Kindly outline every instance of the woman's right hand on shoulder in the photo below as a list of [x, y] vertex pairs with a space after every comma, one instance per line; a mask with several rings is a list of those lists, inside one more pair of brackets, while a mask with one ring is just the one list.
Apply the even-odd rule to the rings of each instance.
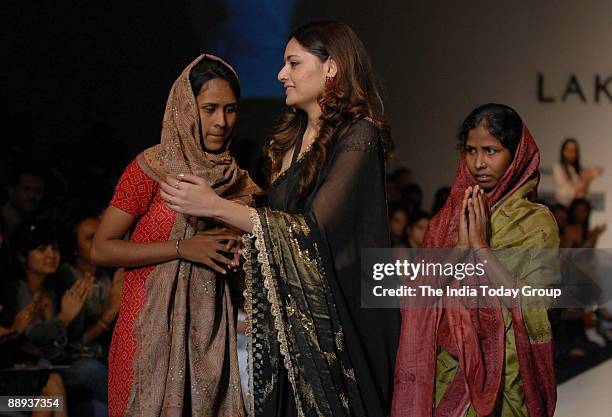
[[[232, 240], [237, 241], [241, 238], [240, 234], [225, 228], [216, 228], [200, 232], [191, 238], [179, 241], [179, 249], [181, 257], [189, 261], [206, 265], [215, 271], [224, 274], [228, 271], [222, 267], [229, 265], [231, 266], [234, 260], [232, 255], [238, 252], [238, 248], [234, 247], [227, 250], [227, 242]], [[231, 254], [229, 258], [222, 253]]]

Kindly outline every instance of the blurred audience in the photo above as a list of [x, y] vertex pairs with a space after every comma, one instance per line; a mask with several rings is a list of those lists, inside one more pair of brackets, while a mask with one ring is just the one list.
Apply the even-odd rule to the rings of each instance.
[[28, 167], [19, 169], [8, 188], [8, 201], [2, 206], [2, 230], [9, 234], [13, 232], [20, 223], [26, 221], [32, 220], [39, 208], [44, 195], [45, 185], [45, 177], [38, 167]]
[[606, 224], [599, 225], [590, 229], [591, 205], [587, 199], [580, 198], [574, 200], [570, 205], [567, 215], [567, 221], [564, 227], [564, 232], [565, 247], [576, 248], [595, 248], [600, 237], [606, 230]]
[[560, 233], [560, 237], [567, 223], [568, 217], [568, 210], [562, 204], [557, 203], [549, 207], [557, 223]]
[[406, 167], [400, 167], [393, 171], [390, 176], [390, 180], [394, 183], [397, 188], [401, 190], [404, 189], [413, 183], [412, 178], [412, 173], [410, 169]]
[[66, 291], [82, 279], [92, 279], [93, 281], [90, 295], [85, 302], [80, 314], [74, 319], [68, 329], [68, 341], [89, 345], [94, 343], [102, 349], [103, 356], [107, 358], [115, 320], [118, 314], [121, 301], [121, 293], [123, 282], [123, 270], [119, 269], [113, 273], [110, 269], [96, 267], [92, 262], [90, 254], [93, 237], [98, 228], [100, 221], [98, 217], [84, 215], [77, 219], [72, 226], [72, 231], [66, 250], [68, 260], [62, 264], [58, 272], [58, 285], [62, 291]]
[[560, 161], [553, 166], [553, 173], [555, 184], [555, 197], [558, 203], [568, 208], [574, 199], [588, 199], [589, 193], [589, 189], [591, 182], [602, 174], [602, 169], [598, 167], [590, 168], [582, 168], [580, 161], [580, 154], [578, 142], [573, 138], [568, 138], [562, 143], [560, 154]]
[[408, 224], [408, 219], [409, 219], [407, 211], [401, 207], [395, 207], [390, 209], [389, 214], [390, 219], [389, 221], [389, 225], [391, 244], [394, 247], [406, 247], [406, 228]]
[[438, 189], [434, 196], [434, 201], [432, 205], [431, 215], [432, 217], [440, 211], [446, 202], [449, 196], [450, 196], [451, 188], [446, 186]]
[[39, 210], [45, 191], [45, 177], [41, 170], [37, 165], [33, 164], [21, 166], [13, 174], [9, 172], [3, 174], [7, 176], [8, 182], [6, 189], [8, 198], [4, 204], [0, 204], [2, 208], [0, 216], [0, 264], [9, 266], [15, 259], [11, 255], [10, 240], [12, 234], [19, 224], [25, 221], [29, 221], [33, 220]]
[[430, 217], [429, 214], [423, 211], [418, 211], [409, 218], [406, 229], [407, 243], [407, 248], [421, 248], [426, 231], [429, 224]]
[[[19, 335], [10, 346], [13, 354], [9, 363], [4, 364], [3, 368], [11, 367], [32, 372], [31, 377], [42, 369], [53, 369], [57, 367], [70, 402], [66, 405], [70, 414], [77, 415], [107, 416], [106, 388], [107, 384], [107, 367], [101, 360], [99, 349], [89, 349], [78, 343], [74, 344], [70, 343], [68, 331], [71, 325], [81, 313], [86, 302], [91, 297], [94, 281], [94, 275], [84, 276], [76, 280], [65, 292], [58, 283], [57, 274], [60, 263], [60, 255], [57, 235], [53, 227], [47, 224], [22, 222], [15, 230], [11, 240], [20, 268], [15, 269], [14, 276], [4, 275], [4, 286], [13, 289], [13, 311], [27, 311], [28, 323], [15, 326]], [[15, 387], [5, 387], [1, 391], [9, 391]], [[1, 379], [6, 382], [6, 373]], [[11, 301], [7, 300], [6, 304], [10, 305]], [[16, 320], [20, 318], [18, 313]]]
[[[605, 223], [591, 229], [590, 223], [592, 207], [587, 198], [588, 194], [588, 184], [601, 173], [601, 170], [586, 171], [580, 168], [577, 143], [573, 139], [569, 139], [562, 145], [561, 163], [555, 167], [555, 175], [557, 203], [550, 207], [551, 211], [555, 217], [560, 231], [560, 247], [565, 249], [572, 248], [596, 248], [599, 239], [606, 229]], [[609, 310], [602, 308], [561, 308], [551, 310], [549, 314], [555, 339], [555, 349], [557, 357], [574, 358], [581, 358], [605, 346], [612, 341], [612, 329]], [[576, 174], [583, 172], [582, 177]], [[564, 181], [570, 177], [572, 181]]]

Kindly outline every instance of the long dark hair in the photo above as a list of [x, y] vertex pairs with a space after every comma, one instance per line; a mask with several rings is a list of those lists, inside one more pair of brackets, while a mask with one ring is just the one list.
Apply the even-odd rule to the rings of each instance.
[[505, 148], [509, 150], [514, 157], [514, 155], [522, 137], [523, 127], [523, 121], [517, 112], [507, 105], [495, 103], [488, 103], [475, 108], [464, 121], [461, 126], [457, 135], [460, 143], [459, 147], [462, 152], [466, 143], [469, 131], [481, 125], [493, 136], [499, 140]]
[[[322, 111], [320, 129], [308, 153], [304, 156], [303, 165], [299, 180], [299, 192], [302, 196], [313, 186], [318, 172], [327, 159], [336, 141], [357, 120], [367, 118], [383, 131], [382, 140], [386, 154], [392, 150], [392, 143], [389, 130], [384, 117], [384, 107], [380, 92], [379, 83], [364, 45], [348, 25], [343, 23], [329, 20], [310, 23], [300, 27], [290, 35], [289, 40], [294, 39], [304, 48], [317, 57], [323, 62], [332, 56], [338, 67], [337, 75], [326, 83], [325, 90], [318, 100]], [[268, 158], [266, 169], [269, 181], [281, 170], [283, 156], [295, 145], [299, 135], [304, 133], [307, 123], [307, 114], [302, 110], [297, 109], [293, 111], [288, 111], [282, 115], [265, 145], [264, 150]]]
[[[567, 177], [570, 179], [569, 166], [573, 166], [577, 174], [580, 174], [582, 169], [581, 166], [580, 161], [579, 146], [577, 140], [573, 138], [566, 138], [562, 144], [560, 151], [560, 162], [565, 172]], [[566, 146], [572, 142], [576, 147], [576, 158], [574, 162], [570, 163], [566, 161], [563, 154]]]

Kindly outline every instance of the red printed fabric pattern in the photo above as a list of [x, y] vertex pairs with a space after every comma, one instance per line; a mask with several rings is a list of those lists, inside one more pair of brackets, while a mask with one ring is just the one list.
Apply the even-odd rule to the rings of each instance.
[[[146, 279], [155, 266], [126, 270], [120, 311], [113, 335], [109, 358], [109, 415], [112, 417], [124, 415], [131, 389], [133, 378], [133, 359], [136, 348], [136, 339], [134, 335], [134, 323], [146, 301]], [[150, 243], [168, 240], [176, 217], [161, 198], [159, 184], [145, 174], [136, 161], [132, 161], [128, 166], [119, 180], [110, 204], [136, 218], [137, 222], [129, 241], [136, 243]]]

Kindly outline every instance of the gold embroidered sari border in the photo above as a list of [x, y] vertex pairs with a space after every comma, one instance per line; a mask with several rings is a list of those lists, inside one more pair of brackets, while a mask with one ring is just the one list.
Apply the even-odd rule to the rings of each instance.
[[[289, 353], [286, 331], [281, 315], [280, 304], [274, 280], [272, 273], [261, 220], [259, 213], [256, 209], [251, 208], [249, 211], [250, 219], [253, 225], [253, 233], [255, 236], [255, 247], [258, 251], [257, 260], [261, 265], [264, 278], [264, 286], [267, 291], [267, 295], [274, 321], [274, 325], [277, 332], [277, 340], [279, 343], [284, 365], [288, 372], [288, 378], [293, 388], [296, 406], [298, 410], [298, 417], [303, 417], [304, 413], [299, 394], [295, 374]], [[268, 211], [263, 208], [262, 213], [267, 225], [268, 223]]]
[[244, 294], [245, 300], [244, 307], [246, 315], [246, 329], [245, 333], [247, 337], [247, 372], [249, 377], [248, 390], [246, 394], [248, 401], [248, 416], [254, 416], [254, 405], [253, 374], [253, 359], [252, 336], [252, 261], [251, 252], [253, 248], [253, 236], [244, 234], [242, 237], [242, 241], [244, 249], [243, 254], [245, 261], [243, 265], [243, 269], [245, 273], [245, 289]]

